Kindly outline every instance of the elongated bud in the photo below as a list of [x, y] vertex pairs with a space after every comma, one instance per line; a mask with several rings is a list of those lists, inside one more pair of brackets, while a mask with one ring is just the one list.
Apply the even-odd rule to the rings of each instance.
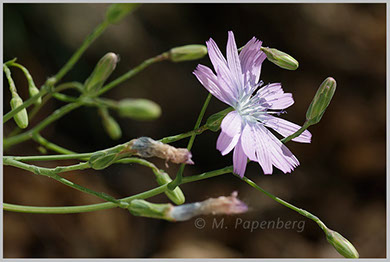
[[117, 108], [118, 112], [121, 117], [127, 117], [138, 120], [153, 120], [157, 118], [161, 115], [161, 109], [159, 105], [152, 101], [145, 99], [124, 99], [120, 101], [119, 100]]
[[336, 81], [332, 77], [328, 77], [323, 81], [313, 99], [307, 111], [306, 116], [307, 121], [311, 124], [315, 124], [319, 122], [324, 114], [326, 109], [330, 103], [335, 92], [336, 88]]
[[262, 47], [261, 46], [261, 50], [266, 54], [268, 60], [280, 67], [284, 69], [291, 70], [296, 70], [299, 66], [299, 65], [298, 61], [288, 54], [278, 50], [274, 48]]
[[359, 258], [359, 254], [358, 252], [352, 244], [345, 238], [342, 235], [335, 231], [328, 229], [327, 229], [325, 233], [326, 233], [327, 240], [337, 251], [339, 253], [345, 257], [346, 258]]
[[208, 118], [206, 122], [206, 127], [207, 125], [208, 129], [214, 132], [216, 132], [220, 129], [221, 123], [225, 116], [230, 112], [234, 110], [232, 107], [230, 107], [226, 109], [216, 113], [212, 115]]
[[141, 200], [137, 199], [132, 201], [131, 201], [129, 206], [128, 209], [132, 215], [146, 217], [161, 219], [169, 220], [172, 221], [172, 218], [169, 217], [169, 211], [174, 207], [170, 204], [156, 204], [148, 202], [144, 200]]
[[196, 60], [201, 58], [205, 56], [208, 52], [206, 46], [202, 45], [195, 44], [193, 45], [187, 45], [179, 47], [172, 48], [168, 53], [169, 60], [173, 62], [178, 62]]
[[100, 116], [101, 114], [103, 126], [105, 130], [110, 137], [111, 139], [115, 140], [119, 139], [122, 135], [121, 129], [119, 125], [113, 117], [111, 116], [106, 108], [100, 108], [99, 111]]
[[[181, 189], [178, 186], [173, 190], [166, 189], [165, 193], [169, 199], [177, 205], [180, 205], [184, 203], [185, 201], [185, 197]], [[162, 171], [163, 172], [158, 173], [156, 176], [157, 183], [160, 185], [164, 185], [170, 183], [172, 180], [168, 174]]]
[[88, 162], [92, 168], [96, 170], [100, 170], [106, 168], [112, 164], [117, 160], [122, 158], [126, 156], [124, 152], [125, 147], [126, 149], [126, 145], [120, 145], [113, 148], [93, 153], [89, 159]]
[[137, 3], [118, 3], [114, 4], [111, 4], [107, 10], [106, 15], [106, 21], [110, 23], [117, 23], [122, 19], [130, 12], [136, 8], [139, 4]]
[[119, 60], [117, 55], [111, 52], [110, 52], [101, 58], [95, 67], [93, 71], [89, 77], [84, 83], [85, 89], [88, 92], [96, 92], [102, 87], [104, 83], [115, 69], [117, 64]]
[[[23, 129], [27, 127], [28, 125], [28, 117], [27, 110], [24, 108], [16, 114], [13, 116], [14, 120], [19, 127]], [[17, 93], [13, 93], [12, 96], [13, 96], [10, 102], [11, 108], [12, 110], [22, 105], [23, 103], [23, 101]]]
[[183, 148], [176, 148], [172, 146], [163, 143], [159, 141], [156, 141], [148, 137], [139, 137], [141, 138], [131, 140], [128, 145], [129, 149], [132, 153], [145, 158], [153, 157], [157, 157], [173, 163], [179, 164], [183, 163], [190, 164], [195, 164], [192, 160], [192, 154], [187, 149]]
[[[36, 95], [40, 92], [38, 88], [34, 85], [35, 86], [31, 86], [30, 85], [29, 90], [30, 97], [32, 97]], [[42, 99], [40, 96], [35, 103], [37, 105], [41, 104], [42, 100]]]

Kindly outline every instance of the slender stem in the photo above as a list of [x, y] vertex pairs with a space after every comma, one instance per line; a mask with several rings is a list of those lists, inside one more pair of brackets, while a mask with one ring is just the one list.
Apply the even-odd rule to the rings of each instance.
[[275, 196], [262, 188], [255, 183], [251, 180], [245, 177], [241, 178], [237, 175], [234, 176], [238, 177], [249, 185], [268, 196], [269, 197], [275, 201], [285, 206], [290, 209], [291, 209], [308, 218], [312, 220], [318, 224], [323, 231], [327, 228], [323, 222], [316, 216], [307, 211], [297, 207], [280, 198]]
[[147, 67], [157, 62], [159, 62], [167, 59], [167, 57], [165, 53], [155, 57], [147, 59], [139, 65], [111, 82], [108, 84], [102, 87], [98, 93], [97, 96], [99, 96], [108, 91], [119, 84], [127, 80], [143, 70]]
[[310, 125], [307, 121], [306, 121], [301, 128], [296, 131], [296, 132], [289, 136], [282, 139], [281, 140], [282, 143], [286, 143], [297, 137], [303, 133]]
[[[83, 86], [81, 83], [77, 82], [68, 82], [59, 85], [50, 93], [47, 94], [43, 96], [42, 101], [40, 104], [34, 106], [30, 113], [29, 114], [29, 120], [31, 121], [36, 116], [39, 111], [47, 102], [52, 97], [52, 93], [60, 92], [67, 89], [72, 88], [76, 88], [80, 90], [81, 90]], [[18, 134], [23, 130], [19, 127], [15, 127], [13, 131], [8, 135], [8, 138], [14, 136]]]
[[[102, 203], [89, 205], [74, 206], [52, 207], [44, 207], [28, 206], [18, 205], [3, 203], [4, 210], [9, 211], [15, 212], [34, 213], [57, 214], [65, 214], [74, 213], [89, 212], [118, 207], [119, 204], [114, 203], [110, 202], [106, 202]], [[167, 184], [160, 186], [155, 188], [132, 196], [124, 198], [117, 200], [121, 203], [128, 203], [135, 199], [145, 199], [162, 193], [167, 190]]]
[[[212, 95], [213, 94], [209, 93], [202, 107], [201, 112], [200, 112], [194, 128], [195, 130], [199, 128], [202, 120], [207, 108], [210, 101], [212, 97]], [[172, 182], [170, 182], [168, 187], [170, 190], [174, 190], [176, 186], [177, 186], [181, 183], [184, 170], [186, 164], [181, 164], [181, 165], [177, 174], [175, 178]], [[190, 151], [194, 142], [195, 138], [197, 134], [195, 133], [194, 132], [191, 136], [187, 147], [188, 151]]]
[[177, 141], [191, 136], [194, 134], [198, 135], [207, 130], [208, 130], [208, 127], [204, 125], [204, 126], [198, 128], [185, 133], [180, 134], [163, 138], [159, 140], [160, 142], [165, 143], [172, 143]]
[[80, 154], [74, 154], [58, 155], [54, 155], [34, 156], [4, 156], [3, 158], [9, 157], [10, 158], [19, 161], [44, 161], [63, 160], [67, 160], [71, 159], [84, 160], [89, 158], [93, 153], [78, 153]]
[[46, 126], [62, 117], [64, 115], [81, 106], [83, 104], [80, 102], [76, 102], [74, 103], [68, 104], [60, 108], [55, 111], [48, 117], [33, 128], [28, 131], [25, 132], [16, 136], [11, 137], [3, 141], [3, 149], [5, 150], [11, 146], [25, 141], [31, 139], [33, 134], [39, 132], [46, 127]]
[[80, 47], [72, 56], [65, 65], [61, 68], [57, 74], [49, 79], [51, 84], [54, 85], [63, 78], [66, 74], [76, 63], [88, 47], [101, 35], [110, 24], [106, 21], [104, 21], [96, 27], [94, 31], [89, 35], [86, 38]]
[[32, 173], [49, 177], [54, 179], [57, 181], [70, 187], [85, 193], [96, 196], [104, 200], [118, 204], [122, 204], [113, 197], [106, 194], [97, 192], [74, 183], [58, 175], [60, 173], [78, 170], [82, 170], [90, 168], [89, 162], [80, 163], [75, 165], [65, 166], [59, 166], [55, 168], [48, 168], [40, 167], [24, 163], [16, 160], [9, 157], [3, 157], [3, 164], [15, 167], [32, 172]]
[[76, 154], [76, 153], [67, 149], [57, 145], [47, 140], [38, 133], [36, 133], [32, 135], [33, 140], [34, 140], [40, 144], [45, 147], [61, 154]]

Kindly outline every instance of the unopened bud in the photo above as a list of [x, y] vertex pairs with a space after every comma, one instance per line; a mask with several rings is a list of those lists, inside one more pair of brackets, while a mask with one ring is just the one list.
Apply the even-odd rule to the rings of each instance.
[[110, 52], [101, 58], [95, 67], [93, 71], [89, 77], [84, 83], [85, 89], [88, 92], [95, 92], [99, 90], [114, 70], [118, 61], [119, 60], [117, 55], [111, 52]]
[[175, 62], [189, 61], [199, 59], [205, 56], [208, 52], [206, 47], [207, 46], [194, 44], [195, 45], [187, 45], [173, 48], [169, 51], [168, 56], [170, 60], [170, 61]]
[[120, 21], [123, 18], [131, 11], [140, 4], [136, 3], [117, 3], [115, 4], [111, 4], [108, 9], [106, 13], [106, 21], [110, 23], [116, 23]]
[[131, 151], [135, 154], [144, 158], [157, 157], [173, 163], [179, 164], [183, 163], [188, 164], [195, 164], [192, 160], [192, 154], [187, 149], [183, 148], [177, 148], [152, 139], [148, 137], [139, 137], [141, 138], [131, 140], [128, 145]]
[[[27, 127], [28, 125], [28, 117], [27, 110], [24, 108], [16, 114], [13, 116], [14, 120], [19, 127], [23, 129]], [[11, 108], [13, 110], [22, 105], [23, 103], [23, 101], [17, 93], [14, 93], [12, 98], [10, 102]]]
[[126, 146], [126, 144], [122, 145], [120, 145], [103, 151], [99, 151], [92, 154], [88, 161], [88, 162], [93, 169], [98, 170], [104, 169], [114, 163], [115, 161], [125, 157], [127, 152], [125, 152]]
[[[177, 205], [180, 205], [184, 203], [185, 201], [185, 197], [181, 189], [178, 186], [173, 190], [166, 189], [165, 193], [169, 199]], [[156, 175], [156, 177], [157, 183], [160, 185], [164, 185], [170, 183], [172, 180], [168, 174], [164, 172], [161, 172]]]
[[323, 81], [313, 99], [307, 111], [306, 116], [307, 121], [311, 124], [315, 124], [319, 122], [324, 114], [326, 109], [330, 103], [335, 92], [336, 88], [336, 81], [332, 77], [328, 77]]
[[208, 118], [206, 122], [206, 127], [207, 125], [208, 129], [214, 132], [216, 132], [220, 129], [221, 123], [225, 116], [230, 112], [234, 110], [232, 107], [230, 107], [226, 109], [216, 113], [212, 115]]
[[[40, 92], [38, 88], [34, 85], [29, 87], [29, 91], [30, 97], [32, 97], [36, 95]], [[40, 97], [36, 100], [35, 104], [37, 105], [41, 104], [42, 100], [42, 98]]]
[[172, 221], [172, 218], [169, 217], [169, 213], [173, 206], [170, 204], [157, 204], [148, 202], [144, 200], [134, 199], [136, 200], [131, 201], [129, 205], [128, 209], [132, 215], [146, 217], [161, 219], [169, 220]]
[[110, 137], [111, 139], [115, 140], [119, 139], [122, 135], [121, 129], [119, 125], [113, 117], [111, 116], [106, 108], [100, 108], [99, 111], [99, 113], [102, 118], [102, 123], [105, 130]]
[[124, 99], [120, 101], [119, 100], [117, 109], [120, 116], [132, 118], [138, 120], [153, 120], [157, 118], [161, 115], [161, 109], [159, 105], [152, 101], [145, 99]]
[[179, 206], [176, 206], [171, 210], [170, 215], [175, 221], [183, 221], [188, 220], [195, 216], [212, 214], [213, 215], [222, 215], [220, 214], [229, 215], [238, 214], [246, 212], [248, 208], [246, 204], [237, 198], [237, 192], [232, 192], [231, 196], [225, 197], [226, 196], [221, 196], [217, 198], [210, 198], [204, 201], [187, 204]]
[[326, 233], [327, 240], [337, 251], [339, 253], [345, 257], [346, 258], [359, 258], [359, 254], [358, 252], [352, 244], [345, 238], [342, 235], [335, 231], [328, 229], [327, 229], [325, 233]]
[[299, 65], [298, 61], [288, 54], [278, 50], [274, 48], [262, 47], [261, 46], [261, 50], [266, 54], [268, 60], [280, 67], [284, 69], [291, 70], [295, 70], [297, 69]]

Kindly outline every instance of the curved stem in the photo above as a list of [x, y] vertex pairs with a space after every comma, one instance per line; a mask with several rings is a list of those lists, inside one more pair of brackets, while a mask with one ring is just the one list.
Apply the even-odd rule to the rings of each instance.
[[36, 133], [32, 135], [33, 140], [34, 140], [40, 144], [45, 147], [61, 154], [76, 154], [76, 153], [67, 149], [57, 145], [47, 140], [38, 133]]

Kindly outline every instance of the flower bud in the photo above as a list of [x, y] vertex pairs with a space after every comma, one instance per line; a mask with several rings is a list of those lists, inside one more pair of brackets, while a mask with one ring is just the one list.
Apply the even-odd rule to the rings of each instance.
[[106, 21], [110, 23], [116, 23], [120, 21], [123, 18], [131, 11], [140, 4], [136, 3], [116, 3], [110, 5], [106, 13]]
[[307, 111], [306, 116], [307, 121], [312, 125], [318, 123], [321, 119], [333, 96], [335, 92], [336, 88], [336, 81], [332, 77], [328, 77], [323, 81], [313, 99]]
[[214, 132], [216, 132], [220, 129], [221, 123], [225, 116], [234, 109], [231, 107], [216, 113], [212, 115], [207, 119], [205, 126], [209, 128], [208, 129]]
[[134, 199], [136, 200], [131, 201], [129, 205], [128, 209], [132, 215], [146, 217], [161, 219], [172, 221], [172, 218], [169, 217], [169, 213], [173, 206], [170, 204], [156, 204], [148, 202], [144, 200]]
[[345, 238], [342, 235], [335, 231], [328, 229], [327, 229], [325, 233], [326, 233], [327, 240], [337, 251], [339, 253], [345, 257], [346, 258], [359, 258], [359, 254], [358, 252], [352, 244]]
[[[40, 92], [38, 88], [34, 85], [30, 85], [32, 86], [29, 86], [29, 91], [30, 97], [32, 97], [36, 95]], [[40, 96], [35, 103], [37, 105], [41, 104], [42, 100], [42, 99]]]
[[111, 52], [110, 52], [101, 58], [95, 67], [93, 71], [89, 77], [84, 83], [85, 89], [88, 92], [95, 92], [99, 90], [114, 70], [119, 60], [117, 55]]
[[[166, 189], [165, 193], [169, 199], [177, 205], [180, 205], [184, 203], [185, 201], [185, 197], [182, 191], [179, 187], [177, 187], [173, 190]], [[161, 172], [156, 175], [156, 177], [157, 183], [160, 185], [164, 185], [170, 183], [172, 180], [168, 174], [164, 172]]]
[[298, 61], [286, 53], [283, 52], [273, 48], [263, 47], [261, 47], [261, 49], [266, 55], [268, 60], [280, 67], [284, 69], [291, 70], [295, 70], [297, 69], [299, 65]]
[[120, 101], [119, 100], [117, 109], [120, 116], [123, 117], [127, 117], [132, 118], [138, 120], [153, 120], [157, 118], [161, 115], [161, 109], [159, 105], [152, 101], [145, 99], [124, 99]]
[[[13, 116], [14, 120], [19, 127], [23, 129], [27, 127], [28, 125], [28, 117], [27, 110], [24, 108], [16, 114]], [[12, 98], [10, 102], [11, 108], [13, 110], [22, 105], [23, 103], [23, 101], [17, 93], [14, 93]]]
[[168, 56], [170, 60], [170, 61], [175, 62], [189, 61], [199, 59], [205, 56], [208, 52], [206, 47], [207, 46], [194, 44], [195, 45], [187, 45], [173, 48], [169, 51]]
[[104, 151], [100, 151], [93, 154], [92, 155], [88, 161], [88, 162], [92, 168], [96, 170], [100, 170], [104, 169], [109, 166], [117, 160], [117, 153], [109, 153]]
[[110, 137], [111, 139], [116, 140], [120, 138], [122, 134], [121, 129], [119, 125], [113, 117], [111, 116], [106, 108], [100, 108], [99, 111], [99, 113], [102, 118], [102, 123], [104, 128], [106, 132]]

